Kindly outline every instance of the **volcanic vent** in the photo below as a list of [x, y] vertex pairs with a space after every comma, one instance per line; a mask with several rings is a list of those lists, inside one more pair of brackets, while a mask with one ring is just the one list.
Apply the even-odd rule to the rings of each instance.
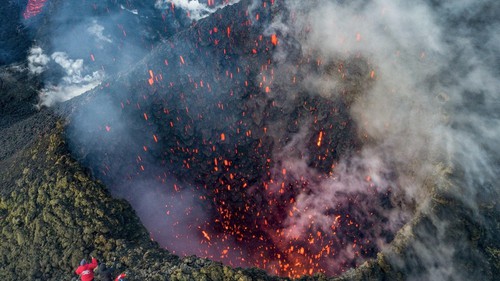
[[234, 266], [257, 266], [275, 274], [292, 277], [320, 272], [335, 275], [359, 264], [367, 258], [376, 256], [380, 246], [391, 241], [394, 233], [406, 220], [410, 211], [401, 209], [396, 168], [377, 170], [380, 165], [367, 161], [366, 148], [375, 142], [351, 115], [352, 106], [366, 96], [376, 79], [376, 69], [361, 55], [339, 56], [335, 59], [324, 59], [321, 52], [303, 48], [300, 42], [282, 30], [268, 28], [277, 17], [293, 20], [293, 15], [274, 1], [264, 1], [258, 5], [249, 6], [249, 1], [242, 1], [195, 23], [188, 31], [179, 33], [159, 46], [134, 68], [105, 83], [87, 96], [75, 100], [79, 105], [71, 115], [68, 128], [69, 140], [74, 156], [91, 169], [95, 176], [105, 182], [115, 194], [130, 201], [151, 233], [151, 237], [169, 250], [181, 255], [193, 254], [221, 261]]

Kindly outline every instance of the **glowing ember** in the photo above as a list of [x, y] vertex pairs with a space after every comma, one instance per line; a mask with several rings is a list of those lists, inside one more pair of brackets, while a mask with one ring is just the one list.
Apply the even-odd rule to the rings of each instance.
[[[154, 71], [150, 70], [149, 71], [150, 78], [148, 79], [148, 83], [151, 85], [153, 85], [154, 81], [154, 77], [153, 72]], [[147, 119], [145, 116], [146, 120], [147, 120]]]
[[275, 47], [278, 43], [278, 39], [276, 34], [272, 34], [271, 38], [271, 42]]
[[323, 131], [320, 131], [317, 142], [317, 146], [320, 147], [321, 145], [322, 140], [323, 136]]

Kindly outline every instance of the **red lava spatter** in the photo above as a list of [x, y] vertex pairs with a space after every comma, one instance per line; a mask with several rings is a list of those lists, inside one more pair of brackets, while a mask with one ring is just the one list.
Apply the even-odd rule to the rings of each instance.
[[28, 4], [27, 5], [23, 14], [24, 19], [28, 19], [33, 17], [39, 14], [42, 10], [47, 0], [29, 0]]

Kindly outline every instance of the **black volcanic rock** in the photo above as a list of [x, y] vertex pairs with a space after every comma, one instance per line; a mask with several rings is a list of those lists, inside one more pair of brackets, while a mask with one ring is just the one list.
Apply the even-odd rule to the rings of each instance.
[[29, 48], [32, 42], [32, 35], [27, 28], [23, 25], [22, 14], [24, 8], [21, 3], [14, 1], [8, 1], [8, 3], [2, 3], [2, 9], [0, 9], [0, 66], [2, 66], [21, 61], [25, 59]]

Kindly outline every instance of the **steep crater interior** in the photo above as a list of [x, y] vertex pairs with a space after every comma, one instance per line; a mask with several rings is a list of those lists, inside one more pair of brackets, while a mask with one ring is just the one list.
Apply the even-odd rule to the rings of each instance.
[[[96, 177], [108, 185], [115, 195], [126, 198], [134, 207], [155, 240], [168, 250], [180, 255], [194, 254], [220, 261], [233, 266], [257, 266], [273, 274], [294, 277], [321, 272], [330, 275], [337, 275], [375, 256], [381, 245], [388, 244], [413, 210], [406, 205], [402, 210], [396, 169], [384, 175], [394, 186], [378, 186], [371, 178], [369, 168], [357, 163], [363, 146], [372, 143], [350, 114], [352, 104], [367, 94], [374, 81], [371, 67], [364, 57], [355, 57], [323, 62], [317, 54], [304, 54], [298, 46], [290, 59], [293, 69], [280, 69], [271, 56], [274, 47], [271, 36], [261, 39], [258, 50], [245, 45], [248, 40], [237, 39], [252, 33], [246, 26], [231, 27], [234, 37], [213, 32], [198, 45], [182, 36], [176, 38], [188, 49], [180, 50], [169, 45], [158, 48], [144, 64], [90, 94], [89, 100], [77, 99], [82, 104], [73, 112], [68, 125], [68, 138], [74, 157], [89, 168]], [[315, 85], [312, 81], [328, 83], [328, 87]], [[392, 213], [398, 213], [402, 217], [394, 220]], [[226, 53], [226, 59], [220, 60], [219, 53]]]

